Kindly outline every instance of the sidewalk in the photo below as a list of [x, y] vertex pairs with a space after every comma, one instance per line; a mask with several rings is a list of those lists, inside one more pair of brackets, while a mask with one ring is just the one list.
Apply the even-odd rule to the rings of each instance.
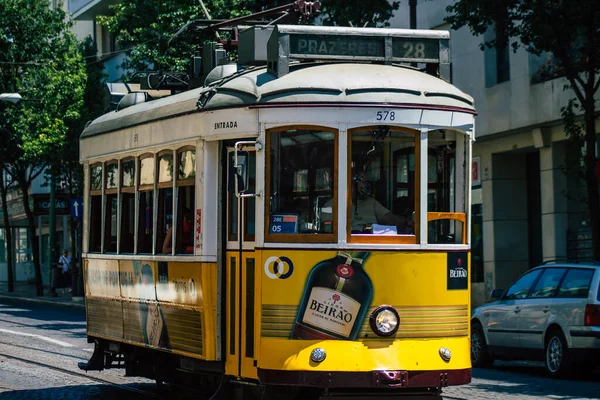
[[34, 283], [15, 283], [13, 292], [8, 292], [7, 282], [0, 282], [0, 301], [3, 299], [18, 299], [22, 301], [44, 303], [65, 306], [85, 308], [85, 302], [83, 297], [73, 297], [69, 292], [62, 293], [63, 289], [57, 289], [57, 297], [49, 297], [49, 288], [44, 286], [44, 296], [36, 296], [36, 288]]

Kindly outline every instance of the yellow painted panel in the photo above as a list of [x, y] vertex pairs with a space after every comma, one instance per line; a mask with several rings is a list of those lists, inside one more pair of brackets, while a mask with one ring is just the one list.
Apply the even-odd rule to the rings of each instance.
[[[257, 335], [257, 327], [260, 322], [260, 312], [258, 312], [260, 305], [256, 290], [259, 272], [259, 260], [256, 259], [256, 253], [243, 252], [243, 257], [242, 280], [242, 296], [243, 302], [242, 319], [242, 341], [241, 370], [240, 375], [245, 378], [258, 379], [257, 369], [254, 363], [258, 356], [259, 342], [259, 335]], [[252, 261], [254, 263], [253, 274], [250, 274]], [[247, 303], [251, 296], [254, 300], [252, 304]]]
[[119, 264], [117, 260], [101, 260], [91, 259], [87, 261], [85, 281], [86, 284], [85, 291], [86, 296], [109, 297], [117, 298], [120, 297], [119, 280]]
[[[351, 272], [363, 271], [368, 277], [361, 287], [372, 291], [372, 296], [351, 298], [352, 280], [356, 276], [351, 274], [341, 279], [347, 272], [344, 266], [350, 261], [341, 251], [343, 262], [338, 257], [338, 251], [324, 250], [267, 250], [261, 252], [262, 265], [261, 278], [260, 340], [259, 369], [372, 371], [378, 369], [429, 370], [470, 368], [469, 326], [470, 306], [470, 269], [468, 252], [405, 252], [371, 251], [362, 266], [354, 266]], [[392, 306], [400, 315], [399, 329], [392, 337], [384, 338], [375, 334], [369, 326], [369, 316], [374, 309], [383, 305]], [[318, 309], [310, 309], [309, 305], [319, 304], [321, 298], [328, 315], [340, 319], [332, 330], [326, 324], [318, 325]], [[317, 346], [326, 348], [328, 359], [319, 365], [312, 365], [309, 360], [310, 350]], [[448, 347], [454, 356], [448, 364], [439, 357], [439, 347]], [[302, 331], [307, 323], [317, 320], [317, 325], [308, 325], [312, 332]], [[314, 286], [327, 289], [314, 294]], [[309, 308], [313, 319], [306, 319]], [[341, 318], [348, 318], [347, 328]]]
[[[86, 260], [86, 294], [88, 298], [88, 329], [92, 334], [96, 333], [126, 342], [173, 352], [185, 354], [201, 359], [215, 360], [218, 346], [216, 335], [217, 319], [217, 263], [180, 263], [121, 260]], [[106, 312], [107, 304], [115, 304], [121, 312]]]
[[[353, 340], [369, 338], [377, 339], [368, 324], [368, 317], [375, 308], [384, 305], [393, 306], [400, 314], [401, 324], [396, 337], [420, 337], [467, 336], [470, 306], [468, 267], [463, 270], [467, 275], [458, 278], [465, 289], [453, 289], [455, 273], [450, 274], [452, 259], [446, 252], [398, 252], [372, 251], [361, 267], [368, 277], [364, 289], [352, 289], [354, 274], [344, 280], [344, 292], [334, 288], [342, 281], [336, 274], [336, 263], [341, 266], [337, 251], [268, 250], [262, 252], [263, 268], [261, 275], [262, 316], [261, 333], [263, 337], [293, 337], [292, 332], [300, 319], [308, 320], [301, 304], [314, 304], [316, 296], [320, 296], [318, 302], [325, 304], [324, 309], [329, 310], [335, 307], [337, 315], [349, 321], [336, 321], [328, 315], [325, 323], [317, 311], [313, 320], [322, 332], [332, 332], [342, 338]], [[324, 276], [318, 278], [318, 286], [326, 288], [314, 296], [314, 287], [306, 283], [325, 270]], [[352, 298], [346, 288], [362, 295], [367, 290], [372, 290], [372, 296], [363, 296], [364, 300]], [[461, 257], [467, 256], [467, 252], [461, 252]], [[323, 264], [331, 264], [326, 270]], [[322, 339], [330, 338], [318, 336]]]
[[[270, 369], [313, 371], [348, 371], [361, 372], [381, 369], [394, 370], [430, 370], [461, 369], [470, 368], [470, 343], [468, 337], [421, 340], [390, 340], [378, 342], [367, 342], [332, 340], [322, 341], [308, 341], [262, 338], [261, 343], [261, 357], [259, 361], [259, 368]], [[310, 361], [310, 352], [317, 347], [325, 348], [326, 358], [320, 365]], [[439, 354], [440, 347], [447, 347], [452, 353], [452, 359], [448, 362], [443, 361]]]
[[225, 375], [239, 376], [239, 328], [238, 324], [239, 318], [239, 285], [240, 261], [238, 256], [239, 252], [227, 252], [225, 265], [226, 275], [226, 322], [225, 327], [226, 333], [222, 336], [226, 339], [224, 356], [225, 362]]
[[[170, 302], [182, 305], [188, 305], [203, 308], [203, 294], [202, 269], [205, 268], [205, 264], [199, 263], [158, 262], [158, 272], [157, 295], [158, 300], [162, 302]], [[215, 286], [217, 282], [212, 282]]]
[[[201, 294], [203, 306], [202, 321], [203, 330], [204, 356], [206, 360], [216, 360], [217, 356], [217, 350], [220, 346], [220, 343], [217, 343], [217, 307], [218, 301], [217, 296], [218, 274], [218, 268], [216, 263], [203, 263], [201, 273], [201, 285], [202, 289]], [[225, 337], [221, 334], [221, 341]]]

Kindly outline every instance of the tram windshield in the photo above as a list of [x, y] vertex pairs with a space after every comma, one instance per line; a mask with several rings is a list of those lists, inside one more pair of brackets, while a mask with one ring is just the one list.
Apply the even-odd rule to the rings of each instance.
[[392, 131], [389, 127], [382, 126], [373, 128], [353, 130], [350, 134], [350, 155], [349, 164], [351, 202], [349, 210], [349, 225], [352, 234], [414, 234], [414, 219], [416, 183], [414, 163], [415, 157], [415, 137], [419, 131]]
[[[427, 141], [422, 141], [420, 130], [380, 125], [348, 130], [348, 142], [340, 145], [336, 142], [337, 132], [318, 129], [287, 129], [268, 132], [268, 178], [267, 241], [295, 241], [310, 240], [326, 242], [336, 240], [337, 221], [345, 216], [347, 233], [352, 241], [368, 240], [374, 236], [384, 236], [386, 242], [416, 243], [420, 213], [425, 213], [427, 243], [436, 244], [452, 244], [465, 243], [462, 226], [466, 223], [465, 204], [466, 185], [465, 168], [465, 135], [454, 131], [436, 130], [427, 132]], [[342, 167], [338, 165], [337, 152], [347, 150], [347, 177], [346, 202], [338, 203], [338, 180], [346, 177], [337, 176]], [[338, 204], [345, 204], [345, 209], [338, 209]], [[420, 149], [423, 143], [427, 143], [427, 149]]]
[[332, 234], [334, 227], [332, 218], [324, 219], [322, 214], [324, 209], [333, 210], [334, 188], [334, 173], [336, 165], [336, 134], [332, 131], [316, 129], [292, 129], [288, 130], [271, 132], [269, 137], [270, 157], [270, 164], [269, 201], [270, 215], [269, 234]]

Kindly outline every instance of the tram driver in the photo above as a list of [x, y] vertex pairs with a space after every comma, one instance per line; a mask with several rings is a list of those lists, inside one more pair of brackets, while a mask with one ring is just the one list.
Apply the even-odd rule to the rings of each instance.
[[[377, 231], [373, 232], [373, 225], [377, 224], [384, 227], [379, 228], [391, 227], [395, 227], [395, 231], [388, 231], [385, 233], [393, 233], [402, 234], [412, 230], [412, 221], [401, 215], [397, 215], [390, 211], [372, 196], [371, 184], [368, 180], [368, 176], [364, 170], [359, 169], [353, 177], [352, 184], [352, 207], [351, 214], [352, 218], [351, 233], [355, 234], [370, 233], [383, 233]], [[333, 220], [333, 199], [331, 199], [322, 207], [321, 218], [323, 223]]]

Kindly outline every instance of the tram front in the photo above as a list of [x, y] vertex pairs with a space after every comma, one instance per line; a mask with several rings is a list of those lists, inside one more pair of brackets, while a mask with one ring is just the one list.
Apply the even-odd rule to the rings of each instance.
[[[271, 37], [269, 50], [276, 52], [266, 68], [247, 71], [220, 84], [208, 96], [203, 109], [217, 110], [245, 98], [249, 110], [256, 111], [259, 130], [257, 139], [229, 140], [229, 177], [237, 176], [238, 188], [230, 182], [227, 209], [227, 249], [224, 262], [227, 275], [226, 373], [237, 377], [256, 379], [262, 384], [336, 389], [363, 389], [370, 393], [439, 393], [439, 388], [471, 382], [469, 334], [470, 286], [469, 228], [471, 143], [474, 137], [474, 108], [472, 98], [445, 81], [408, 66], [359, 63], [381, 56], [383, 61], [416, 61], [443, 72], [447, 58], [447, 32], [419, 31], [420, 37], [410, 31], [278, 26]], [[320, 63], [290, 63], [286, 60], [305, 57]]]

